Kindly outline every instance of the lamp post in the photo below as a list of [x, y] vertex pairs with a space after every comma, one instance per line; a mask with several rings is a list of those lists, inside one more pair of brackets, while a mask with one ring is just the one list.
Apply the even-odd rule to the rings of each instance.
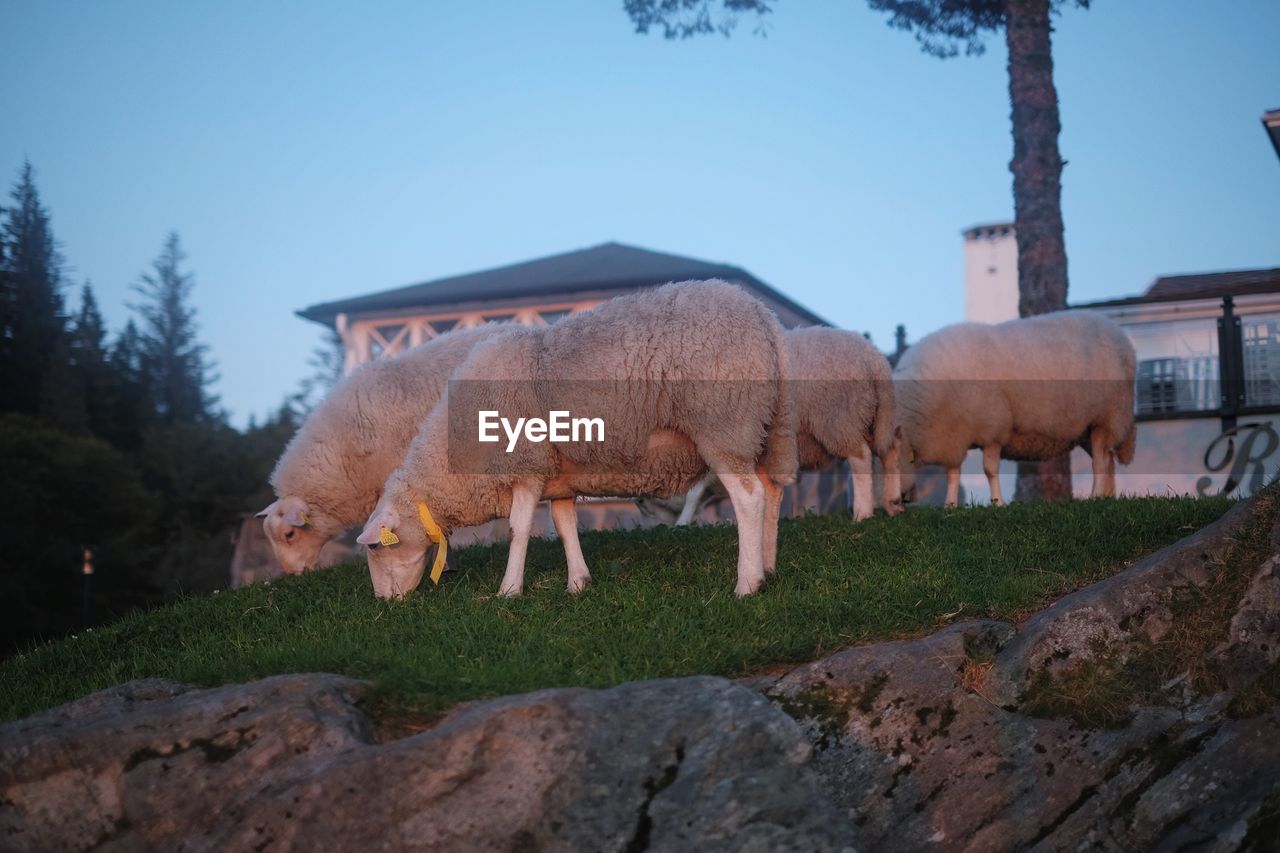
[[91, 621], [91, 582], [94, 571], [94, 556], [93, 549], [89, 546], [83, 546], [83, 561], [82, 566], [83, 588], [82, 616], [84, 628], [89, 628]]

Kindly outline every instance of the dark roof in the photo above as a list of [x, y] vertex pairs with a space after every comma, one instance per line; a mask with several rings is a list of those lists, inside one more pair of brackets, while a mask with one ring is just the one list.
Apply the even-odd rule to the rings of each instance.
[[1274, 147], [1278, 156], [1280, 156], [1280, 109], [1269, 110], [1263, 115], [1262, 120], [1263, 124]]
[[1280, 268], [1270, 268], [1212, 273], [1169, 276], [1158, 277], [1142, 295], [1080, 304], [1072, 307], [1092, 308], [1221, 298], [1228, 295], [1235, 296], [1266, 293], [1280, 293]]
[[826, 325], [826, 321], [740, 268], [611, 242], [592, 247], [471, 273], [439, 279], [361, 296], [313, 305], [297, 312], [301, 317], [331, 326], [338, 314], [369, 314], [423, 307], [544, 295], [551, 296], [598, 291], [632, 289], [686, 280], [717, 278], [735, 282], [795, 312], [803, 322]]

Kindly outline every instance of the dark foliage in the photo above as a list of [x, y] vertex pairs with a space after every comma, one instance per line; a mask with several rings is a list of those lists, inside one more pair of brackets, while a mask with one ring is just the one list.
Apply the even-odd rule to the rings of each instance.
[[718, 32], [726, 36], [732, 32], [743, 15], [754, 15], [756, 21], [755, 32], [761, 35], [765, 33], [765, 16], [771, 13], [774, 0], [675, 0], [624, 0], [624, 9], [634, 24], [637, 33], [646, 34], [653, 28], [661, 27], [664, 38], [673, 39]]
[[0, 651], [32, 640], [55, 637], [81, 627], [83, 578], [80, 573], [82, 546], [93, 545], [101, 571], [92, 579], [93, 613], [97, 622], [157, 600], [150, 579], [150, 563], [160, 551], [147, 537], [159, 504], [155, 496], [143, 487], [134, 465], [124, 454], [97, 439], [54, 430], [25, 415], [0, 415], [0, 497], [0, 600], [4, 600], [6, 617], [0, 625]]
[[[81, 547], [92, 547], [98, 570], [91, 580], [91, 617], [96, 625], [136, 608], [159, 604], [182, 592], [204, 592], [227, 586], [232, 539], [244, 513], [268, 503], [267, 475], [297, 424], [297, 414], [288, 403], [263, 425], [241, 433], [227, 425], [209, 389], [213, 380], [205, 346], [199, 342], [191, 300], [194, 278], [182, 268], [184, 257], [176, 233], [168, 236], [161, 254], [135, 290], [142, 296], [135, 313], [112, 343], [90, 285], [83, 285], [77, 310], [66, 317], [60, 296], [62, 260], [34, 183], [34, 171], [28, 163], [22, 169], [0, 232], [0, 474], [6, 487], [0, 495], [0, 594], [8, 617], [0, 628], [0, 656], [36, 640], [55, 637], [83, 626]], [[316, 370], [333, 367], [322, 359]]]

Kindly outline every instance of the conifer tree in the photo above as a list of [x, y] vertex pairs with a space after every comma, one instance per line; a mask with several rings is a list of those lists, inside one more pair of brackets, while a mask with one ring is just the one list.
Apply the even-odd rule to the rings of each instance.
[[61, 292], [62, 259], [53, 236], [48, 213], [42, 204], [35, 184], [33, 167], [28, 160], [23, 166], [10, 195], [13, 203], [7, 210], [3, 230], [3, 276], [0, 280], [0, 411], [14, 411], [34, 415], [40, 414], [47, 397], [54, 389], [46, 389], [56, 358], [67, 357], [63, 341], [65, 322]]
[[195, 278], [181, 269], [185, 257], [177, 232], [171, 232], [153, 266], [152, 272], [143, 275], [134, 291], [142, 297], [142, 302], [132, 306], [140, 315], [142, 322], [140, 333], [142, 367], [147, 376], [157, 417], [165, 424], [206, 422], [221, 420], [216, 409], [217, 399], [210, 394], [209, 386], [216, 378], [207, 359], [207, 347], [197, 340], [196, 312], [190, 301]]
[[77, 385], [82, 397], [88, 428], [95, 435], [110, 441], [118, 431], [116, 420], [116, 399], [119, 385], [111, 364], [107, 347], [105, 325], [90, 284], [87, 282], [82, 286], [80, 308], [73, 317], [69, 332], [71, 364]]

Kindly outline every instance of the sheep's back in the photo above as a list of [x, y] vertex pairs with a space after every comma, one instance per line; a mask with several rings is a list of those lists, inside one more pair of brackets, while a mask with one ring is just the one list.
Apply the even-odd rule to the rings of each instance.
[[270, 479], [277, 494], [302, 496], [309, 504], [326, 506], [333, 513], [354, 523], [365, 518], [389, 474], [398, 466], [424, 417], [440, 398], [449, 376], [462, 363], [475, 345], [495, 332], [492, 327], [453, 331], [411, 349], [397, 357], [369, 362], [341, 380], [317, 407], [288, 444]]

